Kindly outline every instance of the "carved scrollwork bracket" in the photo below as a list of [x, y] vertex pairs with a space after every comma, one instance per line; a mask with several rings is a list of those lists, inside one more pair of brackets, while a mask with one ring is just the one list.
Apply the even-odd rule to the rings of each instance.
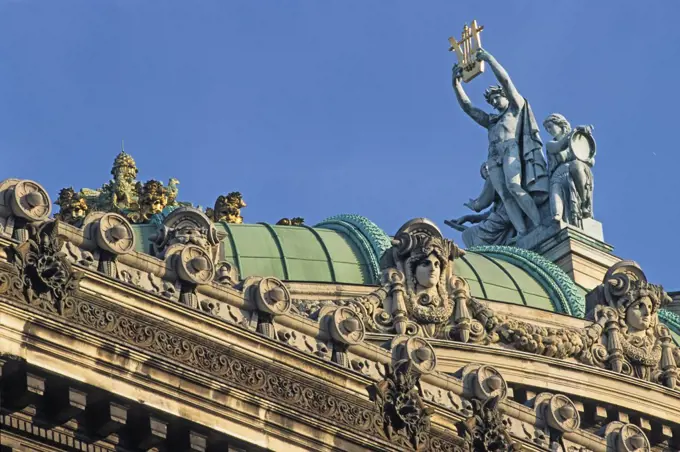
[[425, 405], [420, 386], [420, 379], [421, 375], [433, 372], [436, 366], [436, 358], [434, 350], [425, 339], [418, 337], [397, 336], [392, 343], [392, 363], [386, 369], [385, 378], [371, 387], [371, 394], [383, 417], [383, 425], [385, 436], [391, 441], [411, 450], [421, 451], [428, 450], [430, 443], [431, 416], [436, 409]]
[[604, 434], [607, 444], [608, 449], [617, 452], [651, 452], [651, 447], [650, 442], [643, 431], [638, 427], [632, 424], [625, 424], [619, 421], [615, 421], [608, 424], [604, 429]]
[[545, 424], [546, 426], [559, 432], [572, 432], [578, 429], [580, 425], [580, 416], [576, 406], [567, 396], [560, 394], [555, 395], [548, 393], [542, 393], [537, 395], [534, 401], [534, 408], [537, 414], [537, 418]]
[[196, 286], [208, 284], [213, 281], [215, 273], [215, 266], [208, 252], [196, 245], [182, 245], [178, 244], [170, 247], [167, 251], [166, 259], [170, 260], [172, 267], [177, 274], [181, 282], [180, 302], [193, 308], [200, 308], [196, 291]]
[[61, 251], [64, 247], [64, 239], [57, 234], [59, 221], [48, 221], [37, 225], [29, 224], [27, 230], [29, 234], [27, 240], [18, 245], [14, 245], [9, 248], [9, 259], [17, 271], [17, 275], [0, 274], [0, 293], [9, 293], [19, 298], [23, 298], [29, 305], [35, 306], [50, 312], [61, 313], [71, 304], [69, 300], [77, 290], [82, 273], [74, 270], [65, 252]]
[[359, 315], [356, 311], [348, 307], [324, 306], [319, 312], [319, 320], [322, 325], [329, 333], [333, 343], [332, 360], [344, 367], [351, 368], [347, 352], [348, 347], [363, 342], [365, 335], [366, 329]]
[[464, 396], [469, 400], [472, 410], [472, 414], [459, 424], [459, 431], [468, 444], [469, 450], [478, 451], [491, 451], [502, 450], [513, 451], [520, 450], [520, 446], [510, 435], [510, 419], [503, 416], [502, 412], [498, 409], [498, 405], [508, 396], [508, 386], [499, 371], [489, 365], [471, 364], [461, 370], [464, 387]]
[[277, 337], [273, 321], [275, 316], [285, 314], [289, 312], [292, 306], [292, 299], [289, 291], [283, 282], [276, 278], [272, 277], [248, 277], [243, 284], [244, 290], [247, 300], [254, 304], [255, 309], [252, 313], [251, 321], [250, 323], [255, 325], [258, 332], [272, 339], [276, 339]]
[[31, 180], [8, 179], [0, 182], [0, 233], [22, 242], [29, 239], [28, 224], [47, 220], [51, 212], [52, 204], [47, 191], [39, 184]]
[[99, 271], [111, 277], [118, 277], [118, 271], [116, 263], [117, 257], [128, 253], [134, 250], [135, 244], [135, 236], [129, 221], [120, 214], [114, 213], [95, 212], [88, 215], [83, 221], [83, 225], [86, 235], [94, 238], [100, 250], [98, 270]]

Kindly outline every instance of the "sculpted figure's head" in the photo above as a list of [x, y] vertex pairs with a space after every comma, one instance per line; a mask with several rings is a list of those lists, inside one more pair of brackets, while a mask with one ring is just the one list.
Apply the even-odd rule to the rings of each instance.
[[438, 284], [441, 274], [441, 270], [442, 264], [437, 256], [433, 252], [417, 263], [414, 273], [417, 285], [427, 289], [434, 287]]
[[549, 134], [554, 138], [563, 136], [571, 131], [571, 126], [567, 119], [562, 115], [558, 113], [550, 114], [543, 122], [544, 127]]
[[645, 331], [650, 327], [652, 323], [653, 303], [649, 296], [644, 296], [629, 306], [626, 312], [626, 322], [630, 333], [634, 333], [640, 331]]
[[503, 111], [509, 106], [509, 102], [506, 95], [504, 91], [500, 86], [495, 85], [490, 87], [485, 91], [484, 95], [487, 102], [498, 111]]
[[619, 311], [622, 315], [628, 334], [635, 335], [644, 335], [647, 331], [656, 326], [658, 320], [657, 316], [657, 312], [661, 305], [664, 296], [667, 296], [660, 287], [645, 282], [635, 281], [626, 295], [620, 300]]

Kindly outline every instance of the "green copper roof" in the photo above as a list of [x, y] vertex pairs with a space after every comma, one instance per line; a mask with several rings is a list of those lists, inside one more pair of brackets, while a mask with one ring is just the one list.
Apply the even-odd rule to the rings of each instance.
[[374, 284], [375, 282], [360, 248], [354, 244], [351, 238], [346, 234], [333, 230], [303, 226], [286, 226], [263, 224], [229, 224], [223, 223], [217, 225], [218, 230], [223, 230], [227, 235], [223, 242], [221, 254], [223, 258], [236, 264], [242, 277], [254, 275], [263, 276], [271, 276], [290, 281], [330, 282], [365, 284]]
[[[236, 264], [242, 278], [250, 276], [272, 276], [289, 281], [299, 281], [375, 285], [379, 280], [379, 259], [383, 252], [391, 246], [390, 237], [366, 218], [356, 215], [342, 215], [327, 219], [313, 227], [260, 224], [216, 224], [216, 228], [225, 235], [220, 248], [220, 258]], [[490, 300], [516, 304], [579, 316], [584, 305], [583, 294], [560, 269], [536, 254], [506, 247], [471, 248], [462, 258], [455, 261], [454, 271], [468, 281], [473, 296]], [[155, 232], [157, 225], [135, 225], [138, 251], [150, 252], [149, 236]]]

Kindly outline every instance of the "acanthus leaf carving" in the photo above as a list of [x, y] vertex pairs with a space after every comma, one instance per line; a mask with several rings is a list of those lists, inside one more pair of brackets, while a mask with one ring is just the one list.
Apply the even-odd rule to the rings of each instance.
[[27, 225], [28, 239], [20, 244], [9, 246], [10, 260], [17, 272], [17, 276], [5, 276], [7, 283], [0, 286], [6, 290], [11, 290], [14, 295], [19, 295], [29, 304], [56, 313], [62, 309], [64, 303], [76, 292], [82, 273], [74, 270], [65, 251], [61, 251], [64, 247], [64, 240], [57, 234], [58, 228], [58, 220]]
[[392, 442], [412, 450], [421, 451], [429, 450], [430, 445], [431, 417], [436, 408], [425, 404], [420, 385], [420, 378], [422, 374], [432, 372], [436, 364], [434, 349], [422, 338], [409, 338], [402, 336], [396, 338], [393, 342], [392, 355], [392, 364], [385, 366], [384, 379], [375, 384], [371, 388], [372, 397], [382, 415], [384, 435]]

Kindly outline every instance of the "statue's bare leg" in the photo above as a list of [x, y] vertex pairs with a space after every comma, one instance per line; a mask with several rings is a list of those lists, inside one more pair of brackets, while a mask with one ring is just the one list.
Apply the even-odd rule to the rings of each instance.
[[585, 217], [591, 216], [592, 202], [591, 195], [592, 197], [592, 174], [590, 168], [583, 162], [576, 160], [570, 163], [570, 174], [574, 182], [575, 187], [582, 202], [581, 208]]
[[528, 231], [524, 220], [524, 215], [521, 208], [517, 203], [513, 195], [507, 189], [504, 171], [502, 166], [494, 165], [489, 164], [489, 177], [494, 188], [500, 197], [504, 205], [509, 218], [515, 229], [519, 235], [524, 235]]
[[561, 180], [551, 183], [550, 188], [550, 203], [551, 211], [554, 220], [559, 221], [563, 218], [564, 207], [562, 198], [563, 194], [562, 187], [563, 182]]
[[540, 224], [540, 214], [536, 205], [533, 199], [524, 189], [521, 184], [521, 162], [519, 156], [519, 147], [516, 143], [512, 143], [506, 150], [503, 162], [503, 171], [505, 176], [505, 180], [508, 190], [514, 198], [521, 209], [535, 227]]

